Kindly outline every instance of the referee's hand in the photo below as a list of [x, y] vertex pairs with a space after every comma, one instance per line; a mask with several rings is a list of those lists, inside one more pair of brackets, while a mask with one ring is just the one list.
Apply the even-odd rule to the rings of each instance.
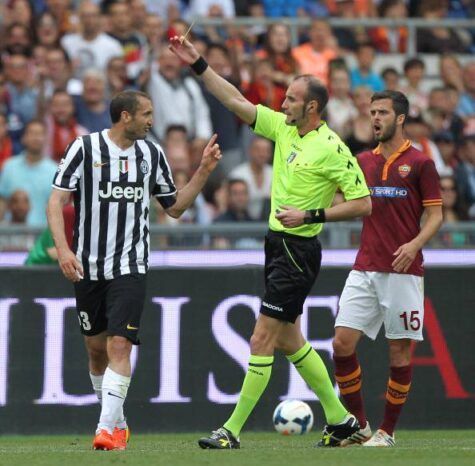
[[83, 269], [81, 265], [77, 259], [74, 253], [68, 248], [58, 249], [58, 261], [61, 269], [65, 277], [72, 282], [76, 282], [80, 281], [83, 277]]
[[295, 208], [291, 206], [281, 206], [276, 212], [275, 216], [285, 228], [294, 228], [300, 226], [304, 224], [305, 212]]
[[185, 36], [175, 36], [169, 39], [169, 49], [182, 60], [189, 65], [195, 63], [200, 57], [200, 55], [192, 43], [187, 40]]

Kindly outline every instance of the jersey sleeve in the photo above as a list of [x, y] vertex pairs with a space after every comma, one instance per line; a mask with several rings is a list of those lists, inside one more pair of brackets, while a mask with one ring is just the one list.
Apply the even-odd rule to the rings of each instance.
[[257, 109], [256, 120], [253, 129], [254, 132], [259, 135], [269, 139], [275, 141], [279, 132], [280, 128], [285, 124], [285, 115], [281, 113], [273, 111], [269, 108], [259, 104], [256, 108]]
[[340, 140], [336, 140], [334, 144], [328, 146], [328, 154], [326, 166], [326, 174], [327, 178], [334, 182], [342, 192], [346, 201], [361, 198], [370, 195], [364, 175], [359, 165], [357, 158], [353, 156], [347, 146]]
[[164, 209], [171, 207], [176, 201], [177, 190], [175, 186], [170, 168], [165, 156], [161, 148], [157, 147], [158, 153], [158, 165], [156, 174], [155, 185], [152, 191], [152, 195], [154, 195]]
[[422, 163], [419, 181], [419, 187], [421, 195], [423, 207], [436, 206], [441, 206], [442, 204], [439, 175], [435, 167], [433, 160], [428, 158]]
[[67, 148], [64, 155], [59, 164], [53, 180], [53, 187], [60, 190], [69, 191], [76, 191], [78, 181], [83, 174], [84, 164], [84, 156], [82, 139], [79, 137], [74, 140]]

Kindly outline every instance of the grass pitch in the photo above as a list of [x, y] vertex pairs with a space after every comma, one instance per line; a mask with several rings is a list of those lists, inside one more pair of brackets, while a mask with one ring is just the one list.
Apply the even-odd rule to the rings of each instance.
[[133, 435], [128, 450], [124, 452], [95, 452], [91, 450], [91, 436], [8, 436], [0, 437], [0, 466], [80, 466], [111, 465], [158, 466], [316, 466], [462, 466], [475, 466], [475, 430], [451, 431], [402, 431], [397, 433], [397, 444], [395, 448], [379, 449], [356, 447], [341, 449], [317, 449], [313, 447], [320, 437], [316, 432], [300, 437], [284, 437], [274, 433], [261, 433], [245, 432], [241, 439], [241, 450], [227, 451], [200, 450], [196, 441], [200, 434], [177, 434]]

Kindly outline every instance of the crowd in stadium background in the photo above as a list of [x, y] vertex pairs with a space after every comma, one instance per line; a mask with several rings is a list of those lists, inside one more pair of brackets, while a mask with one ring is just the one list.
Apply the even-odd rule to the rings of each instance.
[[[188, 35], [214, 70], [240, 88], [249, 101], [280, 110], [288, 83], [299, 73], [312, 73], [328, 85], [331, 96], [325, 117], [330, 127], [340, 134], [354, 154], [375, 146], [368, 107], [372, 93], [384, 89], [402, 90], [409, 98], [412, 111], [406, 125], [407, 137], [434, 160], [441, 179], [445, 222], [475, 220], [475, 57], [475, 27], [453, 28], [442, 26], [417, 29], [416, 42], [417, 56], [408, 55], [408, 28], [365, 27], [358, 23], [359, 18], [382, 18], [469, 19], [475, 17], [475, 6], [471, 0], [323, 0], [319, 1], [301, 0], [117, 0], [94, 1], [64, 0], [5, 0], [0, 6], [0, 218], [3, 224], [23, 224], [40, 227], [46, 226], [45, 208], [56, 168], [66, 148], [75, 137], [110, 127], [109, 100], [123, 89], [142, 89], [151, 96], [155, 111], [152, 138], [162, 144], [172, 169], [177, 187], [184, 186], [195, 169], [207, 140], [216, 131], [223, 154], [222, 163], [195, 204], [179, 222], [206, 224], [221, 222], [266, 220], [269, 207], [272, 147], [269, 141], [255, 137], [201, 85], [195, 75], [168, 50], [168, 37], [185, 34], [197, 17], [225, 18], [219, 26], [194, 24]], [[309, 28], [298, 28], [298, 45], [294, 43], [288, 24], [279, 21], [268, 26], [261, 19], [285, 17], [312, 18]], [[327, 17], [354, 19], [352, 27], [330, 27]], [[236, 16], [247, 16], [255, 18], [253, 26], [238, 26], [228, 19]], [[158, 206], [152, 220], [156, 222], [174, 222]], [[237, 178], [247, 182], [228, 182]]]

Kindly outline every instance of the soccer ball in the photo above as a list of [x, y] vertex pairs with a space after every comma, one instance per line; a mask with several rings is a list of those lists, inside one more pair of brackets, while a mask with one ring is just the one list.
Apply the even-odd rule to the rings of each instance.
[[301, 435], [310, 431], [313, 425], [313, 413], [309, 405], [302, 401], [298, 400], [283, 400], [276, 408], [273, 414], [273, 423], [276, 430], [283, 435]]

